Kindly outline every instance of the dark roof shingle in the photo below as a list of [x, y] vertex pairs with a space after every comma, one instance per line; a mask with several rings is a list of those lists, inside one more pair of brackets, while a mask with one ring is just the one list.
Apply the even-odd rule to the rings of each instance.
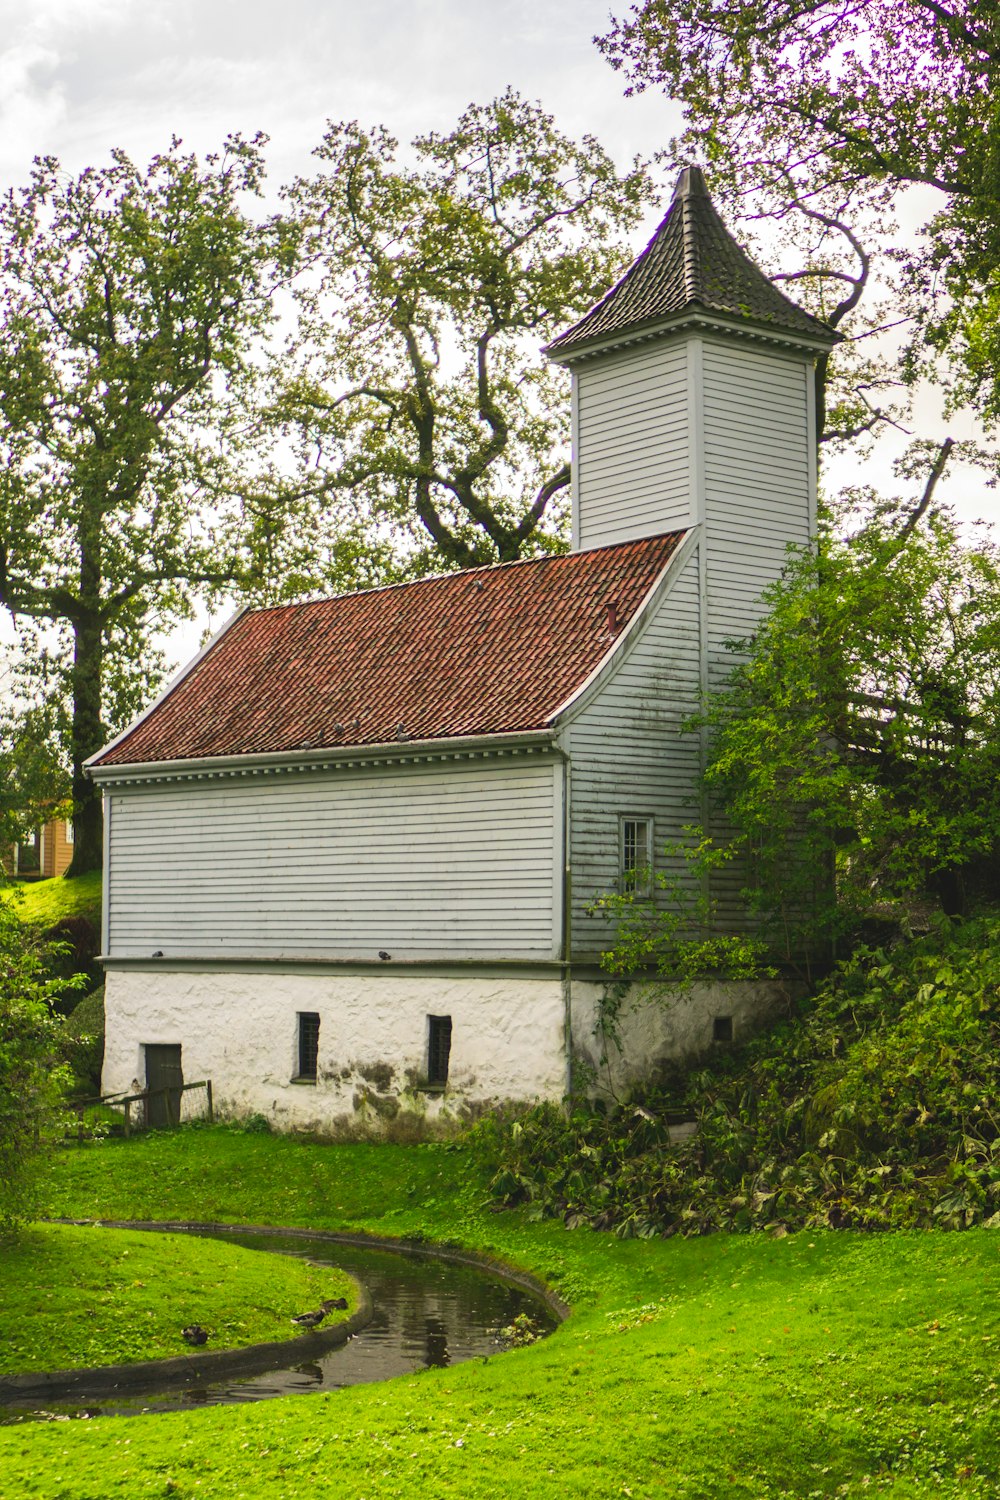
[[583, 344], [650, 325], [693, 306], [831, 343], [839, 337], [834, 330], [789, 299], [767, 278], [731, 236], [709, 198], [701, 168], [688, 166], [680, 174], [671, 205], [651, 240], [620, 281], [578, 322], [551, 342], [546, 351], [556, 359]]
[[98, 766], [386, 744], [390, 742], [522, 732], [542, 728], [599, 663], [642, 604], [685, 534], [679, 532], [576, 553], [472, 570], [314, 602], [248, 612], [237, 619], [151, 712], [92, 762]]

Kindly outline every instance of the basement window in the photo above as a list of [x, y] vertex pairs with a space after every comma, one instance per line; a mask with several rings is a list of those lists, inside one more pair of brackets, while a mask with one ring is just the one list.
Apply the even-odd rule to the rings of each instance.
[[429, 1086], [442, 1087], [447, 1083], [449, 1067], [452, 1030], [452, 1016], [430, 1016], [428, 1018], [428, 1040], [427, 1081]]
[[318, 1013], [298, 1013], [298, 1070], [293, 1081], [302, 1082], [315, 1082], [317, 1077], [318, 1047], [320, 1024], [320, 1017]]
[[733, 1016], [720, 1016], [713, 1019], [713, 1043], [731, 1043], [733, 1039]]
[[653, 818], [622, 816], [619, 821], [619, 878], [621, 894], [648, 897], [652, 892], [653, 830]]

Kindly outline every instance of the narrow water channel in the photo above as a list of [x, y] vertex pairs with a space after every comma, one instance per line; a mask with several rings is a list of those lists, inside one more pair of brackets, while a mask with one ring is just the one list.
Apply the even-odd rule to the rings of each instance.
[[546, 1333], [555, 1326], [556, 1318], [541, 1299], [480, 1269], [439, 1259], [350, 1246], [323, 1238], [215, 1231], [211, 1235], [259, 1252], [288, 1254], [344, 1269], [366, 1284], [374, 1305], [374, 1318], [357, 1336], [316, 1360], [284, 1366], [253, 1377], [192, 1384], [190, 1378], [162, 1389], [71, 1405], [48, 1401], [41, 1407], [37, 1397], [20, 1405], [10, 1401], [0, 1409], [0, 1426], [28, 1420], [61, 1420], [109, 1415], [130, 1416], [210, 1405], [250, 1402], [383, 1380], [394, 1376], [496, 1355], [508, 1346], [501, 1333], [522, 1312]]

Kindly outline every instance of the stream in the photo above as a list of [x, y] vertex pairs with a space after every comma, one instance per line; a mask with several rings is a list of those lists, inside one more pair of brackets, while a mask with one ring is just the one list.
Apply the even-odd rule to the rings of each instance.
[[31, 1420], [62, 1420], [183, 1410], [198, 1406], [242, 1403], [384, 1380], [395, 1376], [497, 1355], [509, 1346], [499, 1332], [525, 1313], [542, 1332], [555, 1328], [558, 1319], [540, 1297], [483, 1269], [423, 1254], [357, 1247], [323, 1237], [215, 1230], [194, 1231], [257, 1251], [292, 1255], [346, 1270], [367, 1286], [374, 1305], [373, 1321], [344, 1345], [307, 1362], [282, 1366], [255, 1376], [192, 1383], [190, 1376], [159, 1389], [149, 1388], [84, 1403], [60, 1404], [47, 1397], [43, 1406], [36, 1395], [18, 1402], [8, 1398], [0, 1410], [0, 1426]]

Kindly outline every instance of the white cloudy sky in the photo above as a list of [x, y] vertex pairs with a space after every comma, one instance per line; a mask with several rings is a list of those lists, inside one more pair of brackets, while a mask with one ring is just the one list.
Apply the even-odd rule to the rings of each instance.
[[[660, 149], [678, 124], [678, 111], [658, 93], [625, 99], [622, 81], [601, 58], [591, 38], [608, 27], [609, 0], [347, 0], [27, 0], [0, 0], [0, 189], [25, 181], [34, 154], [52, 153], [71, 171], [103, 160], [115, 145], [143, 161], [177, 134], [192, 148], [210, 151], [231, 131], [269, 133], [272, 185], [304, 169], [328, 118], [382, 122], [403, 139], [426, 129], [447, 128], [467, 102], [491, 98], [509, 84], [544, 103], [567, 133], [594, 132], [619, 161]], [[965, 516], [992, 519], [998, 502], [978, 480], [958, 474], [950, 484], [950, 494]], [[921, 433], [943, 432], [929, 399], [920, 413]], [[885, 465], [875, 465], [863, 477], [886, 483]], [[951, 422], [956, 437], [972, 435], [968, 427]]]

